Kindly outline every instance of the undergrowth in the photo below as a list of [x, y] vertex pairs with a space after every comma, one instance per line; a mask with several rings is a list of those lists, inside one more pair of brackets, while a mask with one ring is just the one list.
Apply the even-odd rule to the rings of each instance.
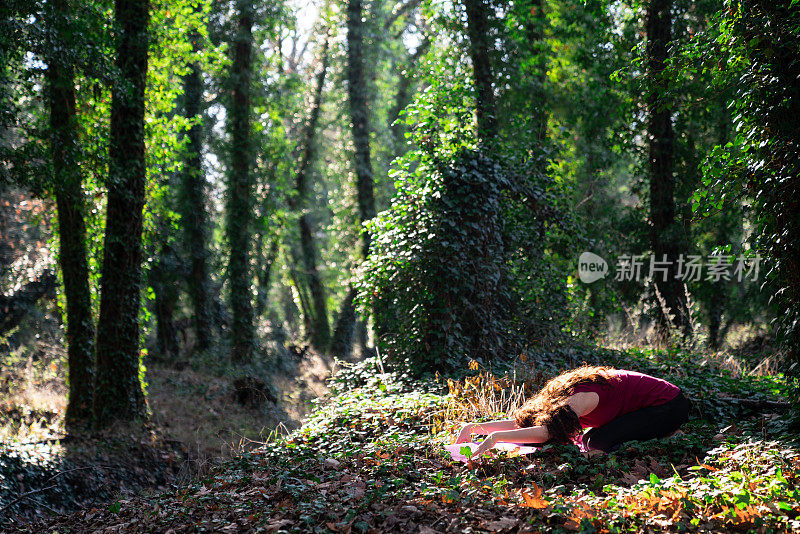
[[[181, 486], [149, 500], [135, 499], [93, 509], [35, 527], [72, 532], [119, 527], [121, 531], [162, 532], [236, 531], [243, 532], [471, 532], [529, 531], [639, 532], [644, 530], [785, 532], [800, 529], [800, 451], [781, 414], [748, 410], [742, 403], [725, 399], [780, 401], [786, 386], [780, 377], [745, 377], [737, 380], [686, 353], [630, 351], [621, 353], [527, 355], [528, 373], [522, 373], [516, 361], [519, 383], [495, 370], [467, 369], [459, 379], [432, 376], [418, 381], [398, 372], [378, 372], [374, 359], [343, 370], [331, 380], [332, 397], [319, 402], [301, 429], [234, 458], [195, 483]], [[683, 433], [667, 439], [633, 443], [612, 454], [586, 458], [572, 446], [546, 446], [531, 455], [490, 459], [466, 465], [453, 461], [443, 449], [464, 415], [473, 415], [475, 398], [501, 386], [521, 389], [534, 387], [578, 359], [650, 372], [679, 384], [694, 401], [695, 410]], [[511, 409], [517, 395], [492, 400], [500, 411]], [[485, 413], [486, 419], [502, 414]]]

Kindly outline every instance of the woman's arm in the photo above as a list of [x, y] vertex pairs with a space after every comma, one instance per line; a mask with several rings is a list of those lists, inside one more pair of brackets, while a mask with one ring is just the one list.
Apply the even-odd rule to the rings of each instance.
[[508, 443], [543, 443], [549, 440], [550, 436], [545, 426], [535, 426], [533, 427], [520, 428], [511, 430], [497, 431], [490, 434], [473, 453], [473, 457], [479, 457], [484, 453], [490, 450], [497, 443], [505, 442]]
[[478, 434], [487, 435], [493, 432], [511, 430], [517, 428], [514, 419], [506, 419], [504, 420], [498, 420], [481, 423], [469, 423], [463, 426], [460, 431], [455, 443], [469, 442], [470, 434]]

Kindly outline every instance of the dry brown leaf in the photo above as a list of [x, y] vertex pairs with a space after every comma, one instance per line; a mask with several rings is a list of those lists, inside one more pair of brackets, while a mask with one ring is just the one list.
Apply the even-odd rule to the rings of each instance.
[[266, 532], [275, 532], [286, 526], [290, 526], [293, 522], [288, 519], [273, 519], [268, 521], [266, 525]]
[[515, 527], [519, 523], [518, 519], [511, 517], [501, 517], [500, 519], [491, 521], [486, 521], [483, 527], [492, 532], [495, 532]]

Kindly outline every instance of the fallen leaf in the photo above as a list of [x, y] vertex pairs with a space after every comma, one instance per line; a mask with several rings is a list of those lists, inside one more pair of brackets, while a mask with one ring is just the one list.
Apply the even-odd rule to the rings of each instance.
[[275, 532], [279, 530], [284, 527], [291, 525], [293, 522], [288, 519], [271, 519], [266, 525], [266, 532]]
[[503, 517], [499, 519], [492, 521], [488, 521], [484, 523], [484, 528], [492, 532], [495, 532], [515, 527], [518, 524], [519, 520], [515, 518], [509, 517]]
[[542, 495], [542, 489], [535, 484], [532, 484], [534, 492], [533, 494], [529, 493], [525, 488], [520, 491], [524, 501], [520, 506], [538, 509], [542, 509], [549, 506], [549, 502], [541, 497]]

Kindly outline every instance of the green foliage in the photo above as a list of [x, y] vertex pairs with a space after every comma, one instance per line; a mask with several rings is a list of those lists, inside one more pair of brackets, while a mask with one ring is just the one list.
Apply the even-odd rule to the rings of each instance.
[[704, 68], [713, 74], [716, 86], [732, 93], [731, 104], [734, 133], [729, 142], [718, 144], [704, 163], [703, 188], [693, 195], [693, 209], [707, 215], [740, 201], [748, 207], [747, 211], [756, 228], [749, 241], [754, 251], [764, 257], [768, 294], [776, 297], [771, 299], [785, 345], [791, 355], [788, 370], [797, 378], [800, 341], [799, 293], [797, 283], [800, 242], [794, 238], [800, 231], [797, 200], [800, 196], [800, 160], [797, 149], [798, 137], [794, 119], [800, 109], [800, 96], [796, 82], [798, 72], [796, 36], [800, 27], [800, 6], [789, 0], [777, 3], [754, 0], [727, 1], [725, 8], [704, 36], [706, 55], [714, 59]]
[[[486, 363], [498, 355], [515, 353], [524, 343], [538, 340], [563, 321], [562, 306], [556, 262], [548, 269], [545, 251], [558, 226], [551, 186], [543, 170], [545, 164], [538, 146], [524, 151], [510, 140], [519, 140], [518, 132], [508, 132], [509, 143], [500, 142], [490, 147], [477, 145], [474, 121], [475, 91], [471, 80], [463, 49], [451, 45], [463, 38], [452, 12], [430, 6], [436, 25], [444, 31], [426, 57], [425, 78], [429, 85], [403, 113], [406, 124], [413, 127], [410, 139], [416, 147], [395, 160], [391, 175], [396, 185], [391, 207], [365, 226], [372, 236], [371, 255], [361, 267], [357, 282], [361, 306], [374, 314], [379, 344], [393, 361], [408, 361], [417, 372], [460, 368], [470, 359]], [[542, 307], [545, 297], [556, 306]], [[530, 130], [523, 137], [533, 139]]]
[[[488, 459], [480, 464], [466, 465], [452, 461], [441, 445], [452, 438], [451, 432], [432, 433], [433, 424], [440, 416], [448, 397], [426, 391], [433, 384], [427, 380], [417, 382], [374, 370], [375, 361], [344, 369], [345, 377], [334, 375], [335, 394], [317, 405], [304, 427], [224, 463], [199, 480], [149, 498], [140, 497], [122, 503], [119, 510], [100, 509], [89, 519], [84, 516], [55, 521], [47, 526], [63, 525], [66, 520], [81, 522], [72, 528], [123, 525], [132, 528], [178, 528], [184, 525], [215, 531], [234, 521], [243, 528], [292, 531], [408, 531], [445, 524], [452, 530], [501, 530], [517, 527], [525, 530], [638, 532], [646, 530], [690, 531], [761, 530], [775, 532], [798, 528], [800, 453], [778, 418], [739, 417], [736, 430], [695, 419], [684, 427], [684, 434], [660, 440], [633, 443], [612, 454], [586, 458], [573, 446], [546, 446], [529, 456]], [[648, 362], [655, 367], [676, 365], [675, 354], [617, 354], [625, 368]], [[673, 381], [686, 372], [701, 380], [715, 381], [715, 372], [686, 357], [681, 366], [661, 375]], [[540, 359], [550, 366], [561, 369], [570, 361], [562, 354]], [[739, 384], [738, 396], [748, 395], [748, 386]]]
[[479, 152], [465, 150], [455, 156], [452, 163], [439, 166], [432, 161], [421, 162], [413, 175], [398, 179], [398, 191], [391, 209], [379, 215], [367, 229], [374, 234], [371, 256], [363, 266], [363, 279], [360, 290], [365, 305], [374, 311], [376, 323], [386, 330], [380, 342], [397, 361], [410, 357], [421, 370], [460, 366], [470, 358], [489, 361], [495, 350], [503, 348], [503, 336], [508, 330], [505, 302], [508, 298], [502, 277], [502, 240], [501, 199], [502, 189], [508, 186], [507, 178], [498, 165]]

